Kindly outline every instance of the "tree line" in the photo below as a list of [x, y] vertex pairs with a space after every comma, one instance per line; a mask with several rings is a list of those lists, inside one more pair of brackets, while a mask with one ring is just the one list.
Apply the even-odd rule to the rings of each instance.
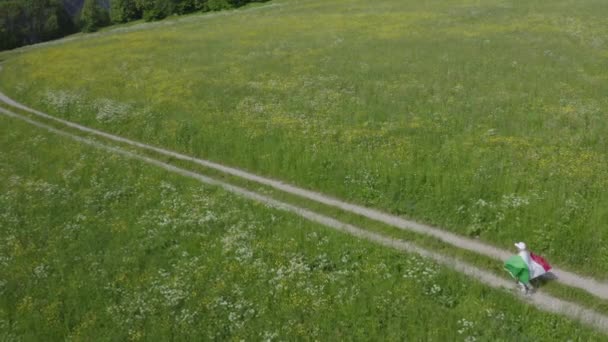
[[93, 32], [102, 27], [118, 23], [124, 23], [141, 19], [148, 21], [159, 20], [174, 14], [180, 15], [200, 11], [216, 11], [238, 7], [251, 2], [262, 2], [268, 0], [0, 0], [0, 50], [5, 50], [58, 38], [80, 31], [85, 32]]

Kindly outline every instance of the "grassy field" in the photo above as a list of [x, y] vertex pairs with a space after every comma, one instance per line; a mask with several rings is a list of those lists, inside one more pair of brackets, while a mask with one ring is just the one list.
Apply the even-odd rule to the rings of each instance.
[[279, 178], [296, 184], [431, 223], [506, 247], [521, 239], [556, 263], [603, 278], [608, 274], [608, 134], [606, 111], [608, 107], [608, 4], [604, 1], [463, 1], [339, 0], [279, 1], [258, 8], [207, 16], [194, 16], [141, 30], [119, 32], [31, 50], [9, 58], [0, 76], [0, 88], [8, 94], [35, 107], [69, 119], [151, 143]]
[[580, 341], [597, 340], [602, 336], [561, 317], [542, 313], [515, 300], [510, 294], [491, 289], [416, 256], [391, 251], [327, 229], [294, 216], [244, 200], [223, 191], [47, 133], [20, 122], [0, 117], [0, 265], [0, 340], [179, 340], [195, 338], [206, 340], [355, 339], [378, 340], [550, 340], [564, 340], [576, 336]]

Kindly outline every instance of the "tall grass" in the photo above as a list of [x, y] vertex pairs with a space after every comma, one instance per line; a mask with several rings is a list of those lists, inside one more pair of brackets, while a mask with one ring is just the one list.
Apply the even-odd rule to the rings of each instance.
[[208, 17], [202, 16], [141, 31], [118, 33], [32, 50], [7, 61], [1, 76], [3, 90], [26, 103], [70, 119], [130, 137], [272, 176], [361, 203], [438, 225], [506, 247], [521, 239], [556, 262], [602, 278], [608, 273], [608, 191], [608, 130], [606, 118], [608, 83], [606, 34], [608, 7], [604, 1], [534, 1], [507, 3], [500, 1], [328, 1], [276, 1], [277, 6]]
[[563, 340], [575, 336], [582, 340], [599, 340], [601, 336], [566, 319], [529, 308], [503, 291], [493, 290], [414, 255], [402, 254], [338, 233], [286, 213], [243, 200], [225, 192], [49, 134], [16, 121], [0, 118], [0, 312], [0, 338], [6, 340], [277, 340], [293, 339], [428, 340]]

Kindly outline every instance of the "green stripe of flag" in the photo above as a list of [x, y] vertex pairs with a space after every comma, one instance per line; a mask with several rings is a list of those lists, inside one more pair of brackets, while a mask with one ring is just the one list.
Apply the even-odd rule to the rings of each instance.
[[527, 265], [522, 258], [518, 255], [514, 255], [505, 261], [504, 268], [510, 273], [512, 277], [520, 281], [525, 284], [528, 284], [530, 280], [530, 275], [529, 270]]

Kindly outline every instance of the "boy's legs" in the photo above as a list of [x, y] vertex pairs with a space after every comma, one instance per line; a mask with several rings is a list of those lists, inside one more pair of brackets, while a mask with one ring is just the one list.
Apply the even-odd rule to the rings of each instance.
[[520, 289], [523, 293], [527, 294], [530, 289], [530, 286], [520, 281], [518, 281], [518, 284]]

